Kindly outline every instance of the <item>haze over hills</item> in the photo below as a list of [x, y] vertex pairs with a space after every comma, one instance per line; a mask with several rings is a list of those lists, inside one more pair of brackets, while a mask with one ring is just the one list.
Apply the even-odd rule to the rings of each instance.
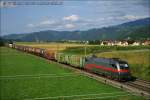
[[128, 38], [138, 40], [146, 39], [150, 38], [150, 18], [144, 18], [146, 19], [141, 19], [134, 21], [129, 22], [118, 25], [108, 27], [98, 28], [91, 29], [84, 31], [57, 31], [49, 30], [37, 32], [22, 34], [12, 34], [4, 36], [3, 37], [3, 38], [8, 39], [18, 40], [25, 41], [38, 41], [36, 40], [43, 41], [52, 41], [69, 40], [123, 40]]

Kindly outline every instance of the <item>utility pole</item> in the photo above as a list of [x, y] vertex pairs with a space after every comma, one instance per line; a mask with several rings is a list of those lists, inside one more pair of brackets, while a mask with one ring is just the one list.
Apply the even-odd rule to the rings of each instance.
[[57, 42], [57, 54], [59, 49], [59, 44]]
[[57, 62], [59, 62], [59, 58], [60, 58], [58, 54], [59, 50], [59, 43], [57, 43], [57, 58], [58, 56], [57, 60], [58, 58]]
[[39, 40], [37, 36], [35, 34], [35, 39], [36, 43], [39, 43]]
[[85, 44], [84, 53], [86, 59], [87, 51], [87, 43], [89, 42], [85, 41]]

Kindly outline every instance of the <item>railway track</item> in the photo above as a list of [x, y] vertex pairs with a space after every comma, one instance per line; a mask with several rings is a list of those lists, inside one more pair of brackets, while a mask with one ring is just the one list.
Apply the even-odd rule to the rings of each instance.
[[125, 84], [137, 89], [150, 93], [150, 84], [149, 83], [144, 81], [144, 83], [141, 79], [140, 81], [138, 80], [137, 80], [133, 82], [126, 82]]
[[150, 81], [148, 81], [140, 79], [137, 79], [135, 80], [143, 83], [148, 84], [150, 85]]

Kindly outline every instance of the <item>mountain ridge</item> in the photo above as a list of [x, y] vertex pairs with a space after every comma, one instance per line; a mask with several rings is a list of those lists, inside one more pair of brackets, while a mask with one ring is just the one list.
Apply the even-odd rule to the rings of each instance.
[[150, 18], [143, 18], [145, 19], [141, 19], [134, 21], [128, 22], [121, 24], [113, 26], [106, 27], [100, 28], [94, 28], [83, 31], [78, 30], [74, 31], [62, 31], [48, 30], [36, 32], [20, 34], [12, 34], [3, 36], [4, 39], [11, 39], [25, 41], [52, 41], [69, 40], [120, 40], [129, 38], [134, 39], [145, 39], [150, 38]]

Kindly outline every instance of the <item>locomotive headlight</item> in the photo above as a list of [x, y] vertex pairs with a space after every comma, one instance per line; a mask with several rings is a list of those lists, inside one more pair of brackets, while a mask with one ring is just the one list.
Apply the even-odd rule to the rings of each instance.
[[126, 67], [128, 67], [128, 64], [123, 65]]

